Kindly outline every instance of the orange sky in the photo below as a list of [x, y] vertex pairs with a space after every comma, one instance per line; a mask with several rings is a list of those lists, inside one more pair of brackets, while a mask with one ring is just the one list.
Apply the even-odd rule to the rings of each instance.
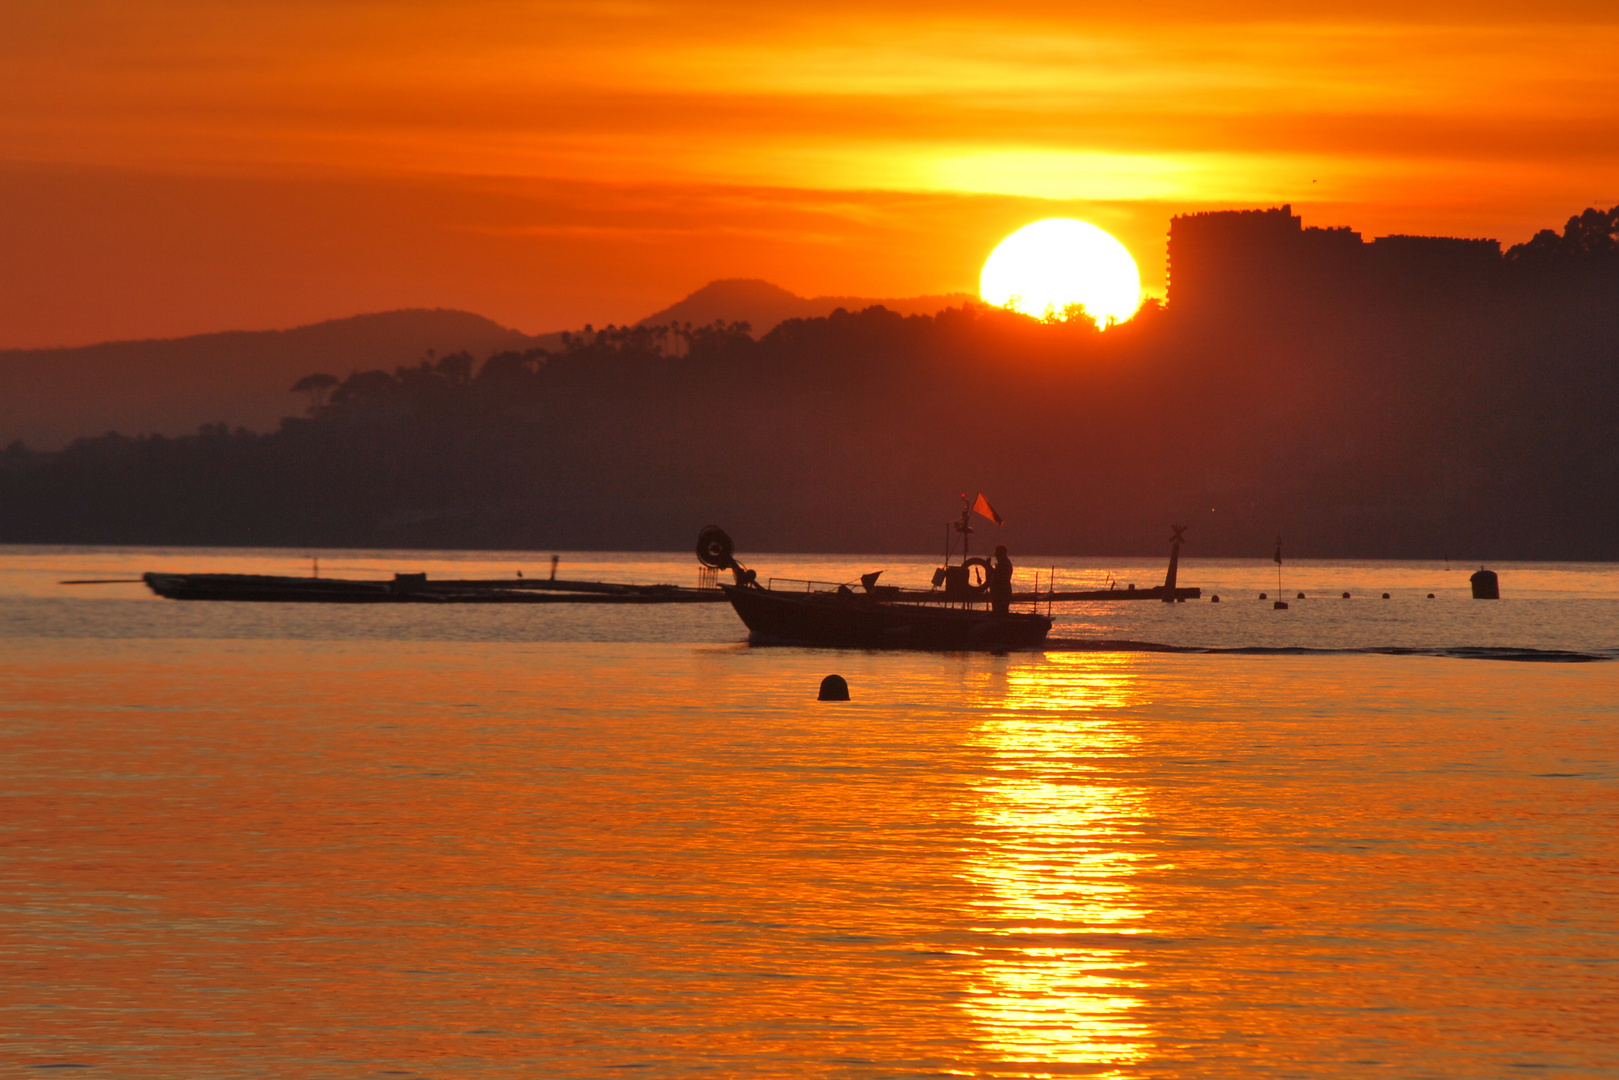
[[487, 0], [145, 0], [141, 4], [68, 1], [0, 8], [0, 347], [277, 326], [400, 306], [465, 307], [530, 332], [639, 318], [718, 276], [761, 276], [803, 294], [905, 295], [975, 289], [980, 264], [1001, 236], [1032, 219], [1069, 213], [1113, 230], [1136, 255], [1149, 291], [1162, 292], [1163, 236], [1173, 212], [1292, 202], [1312, 224], [1349, 224], [1370, 235], [1401, 231], [1490, 236], [1515, 243], [1589, 205], [1619, 204], [1619, 10], [1610, 2], [1317, 4], [1303, 21], [1295, 4], [1225, 4], [1217, 18], [1193, 3], [668, 3]]

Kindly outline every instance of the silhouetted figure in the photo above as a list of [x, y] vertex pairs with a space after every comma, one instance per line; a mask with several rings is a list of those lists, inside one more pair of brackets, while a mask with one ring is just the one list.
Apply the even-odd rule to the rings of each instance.
[[1014, 567], [1007, 554], [1007, 548], [1003, 545], [998, 545], [995, 549], [988, 582], [990, 598], [993, 612], [997, 614], [1005, 614], [1009, 612], [1012, 590], [1011, 584]]

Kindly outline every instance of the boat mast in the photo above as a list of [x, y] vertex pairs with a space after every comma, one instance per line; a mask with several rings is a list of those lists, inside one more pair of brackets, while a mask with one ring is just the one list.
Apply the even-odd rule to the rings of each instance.
[[962, 556], [964, 565], [967, 559], [969, 551], [969, 538], [973, 530], [969, 523], [971, 511], [971, 507], [965, 504], [967, 496], [963, 493], [962, 497], [964, 505], [961, 514], [961, 522], [954, 527], [962, 534], [963, 543]]
[[962, 606], [966, 608], [971, 606], [971, 599], [968, 593], [967, 564], [970, 546], [970, 536], [973, 530], [970, 524], [971, 507], [967, 502], [967, 495], [962, 493], [963, 505], [960, 522], [955, 524], [954, 528], [962, 534], [962, 562], [961, 566]]

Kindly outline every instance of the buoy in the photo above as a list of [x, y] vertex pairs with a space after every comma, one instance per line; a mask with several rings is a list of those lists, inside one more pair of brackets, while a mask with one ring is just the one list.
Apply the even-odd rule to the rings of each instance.
[[1386, 600], [1391, 598], [1389, 593], [1386, 592], [1382, 594], [1382, 598]]
[[1220, 598], [1218, 594], [1214, 594], [1211, 598], [1211, 603], [1220, 603]]
[[1351, 592], [1346, 591], [1342, 593], [1342, 598], [1347, 599], [1351, 598]]
[[1279, 600], [1274, 602], [1273, 606], [1273, 610], [1288, 610], [1289, 606], [1286, 602]]
[[1481, 567], [1478, 571], [1471, 575], [1470, 580], [1473, 599], [1499, 599], [1499, 588], [1498, 575], [1494, 572]]
[[1297, 593], [1297, 597], [1296, 598], [1301, 600], [1305, 598], [1305, 593], [1301, 591]]
[[1432, 599], [1436, 597], [1434, 593], [1430, 593], [1426, 595], [1428, 599]]
[[1268, 599], [1268, 594], [1262, 591], [1259, 595], [1259, 599], [1264, 600]]
[[850, 696], [847, 682], [842, 676], [835, 674], [829, 674], [821, 681], [818, 699], [822, 701], [850, 701]]

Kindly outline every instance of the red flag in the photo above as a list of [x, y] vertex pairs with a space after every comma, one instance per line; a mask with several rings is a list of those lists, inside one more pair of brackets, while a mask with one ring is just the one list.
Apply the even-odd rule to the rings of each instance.
[[1004, 521], [988, 502], [984, 495], [980, 492], [977, 496], [973, 509], [978, 514], [993, 521], [996, 525], [1003, 525]]

